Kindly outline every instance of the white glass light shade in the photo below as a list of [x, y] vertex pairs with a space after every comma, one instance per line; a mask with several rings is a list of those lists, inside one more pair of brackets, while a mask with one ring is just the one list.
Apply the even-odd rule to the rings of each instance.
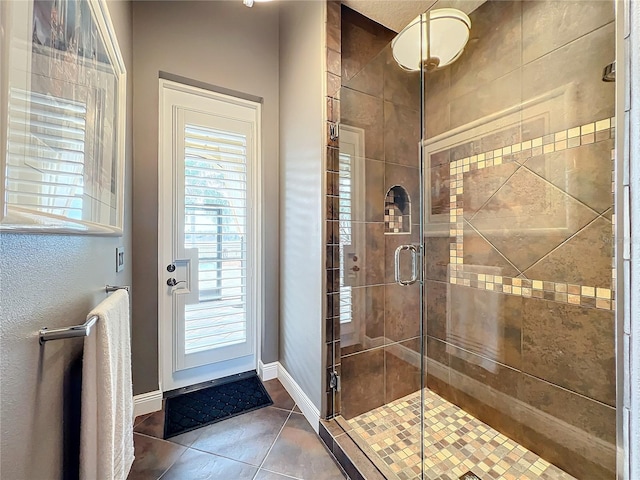
[[[441, 68], [453, 62], [461, 55], [469, 38], [471, 23], [467, 15], [456, 9], [447, 8], [435, 10], [418, 16], [394, 38], [391, 45], [394, 58], [401, 67], [413, 71], [418, 71], [423, 61]], [[426, 21], [429, 21], [428, 29]]]

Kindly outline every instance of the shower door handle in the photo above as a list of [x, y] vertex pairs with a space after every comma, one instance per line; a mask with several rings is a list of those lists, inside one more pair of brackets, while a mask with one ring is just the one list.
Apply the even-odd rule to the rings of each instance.
[[[395, 280], [399, 285], [406, 286], [414, 284], [418, 280], [417, 263], [417, 249], [415, 245], [400, 245], [395, 251]], [[400, 270], [400, 257], [402, 251], [409, 251], [411, 255], [412, 267], [412, 274], [410, 280], [402, 280]]]

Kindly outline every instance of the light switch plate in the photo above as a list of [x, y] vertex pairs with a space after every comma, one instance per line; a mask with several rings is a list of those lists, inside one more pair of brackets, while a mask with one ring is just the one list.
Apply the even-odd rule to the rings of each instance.
[[120, 272], [124, 270], [125, 262], [125, 251], [123, 246], [121, 246], [116, 248], [116, 272]]

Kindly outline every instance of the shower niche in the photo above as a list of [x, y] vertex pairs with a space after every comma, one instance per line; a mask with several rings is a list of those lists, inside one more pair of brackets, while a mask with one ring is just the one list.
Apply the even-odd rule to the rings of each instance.
[[411, 234], [411, 203], [409, 195], [404, 187], [400, 185], [395, 185], [388, 190], [385, 197], [384, 212], [384, 231], [385, 235]]

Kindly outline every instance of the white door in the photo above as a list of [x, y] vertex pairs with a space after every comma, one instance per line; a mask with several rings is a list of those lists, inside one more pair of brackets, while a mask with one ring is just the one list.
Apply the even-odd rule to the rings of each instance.
[[160, 370], [163, 392], [255, 369], [260, 306], [258, 241], [260, 237], [259, 212], [259, 132], [260, 104], [160, 79], [159, 259]]

